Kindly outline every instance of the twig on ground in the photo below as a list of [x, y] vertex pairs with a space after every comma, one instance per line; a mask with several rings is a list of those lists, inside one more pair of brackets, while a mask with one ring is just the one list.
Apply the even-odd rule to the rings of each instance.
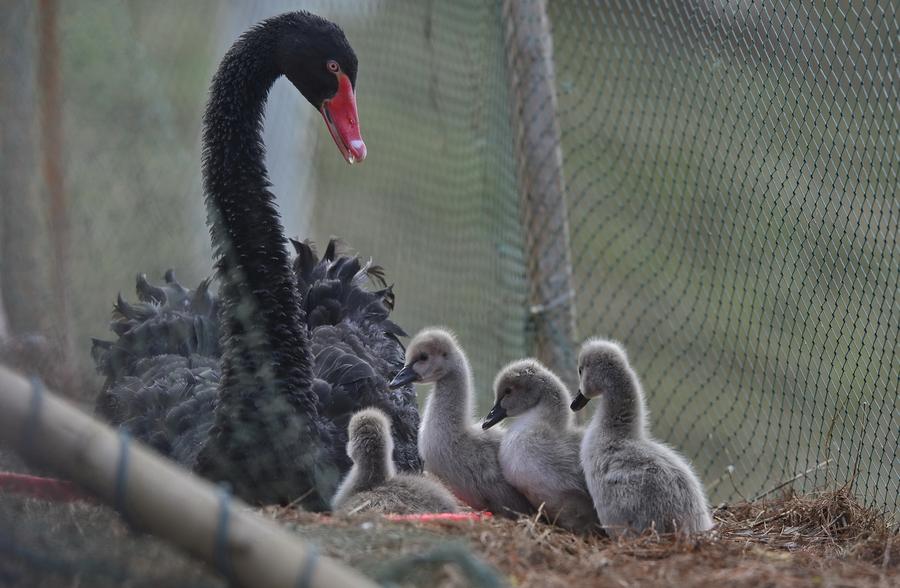
[[830, 458], [802, 472], [764, 492], [754, 497], [751, 502], [757, 501], [768, 496], [789, 485], [795, 481], [804, 477], [831, 463], [832, 458]]

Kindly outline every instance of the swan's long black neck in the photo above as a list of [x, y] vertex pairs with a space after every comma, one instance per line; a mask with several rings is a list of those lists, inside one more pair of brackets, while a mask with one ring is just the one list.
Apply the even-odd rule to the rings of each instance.
[[308, 415], [314, 414], [315, 406], [309, 390], [311, 374], [307, 335], [300, 308], [300, 299], [289, 263], [283, 231], [274, 201], [264, 162], [265, 151], [261, 135], [265, 105], [270, 88], [281, 73], [273, 64], [278, 31], [258, 26], [244, 35], [225, 56], [212, 82], [209, 102], [204, 117], [203, 146], [203, 176], [208, 218], [223, 300], [224, 348], [220, 403], [240, 402], [252, 411], [268, 393], [286, 400], [296, 410]]

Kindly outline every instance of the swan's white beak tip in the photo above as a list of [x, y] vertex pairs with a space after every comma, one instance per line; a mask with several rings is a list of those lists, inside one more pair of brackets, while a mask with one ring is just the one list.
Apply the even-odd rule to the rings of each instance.
[[353, 161], [351, 162], [362, 162], [366, 158], [367, 150], [365, 143], [360, 139], [350, 140], [349, 151]]

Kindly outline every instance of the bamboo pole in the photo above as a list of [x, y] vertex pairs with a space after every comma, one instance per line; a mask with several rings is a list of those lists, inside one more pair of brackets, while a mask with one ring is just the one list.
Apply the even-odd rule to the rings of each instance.
[[575, 385], [575, 306], [572, 273], [560, 127], [557, 117], [557, 105], [550, 25], [544, 0], [503, 0], [503, 14], [507, 26], [506, 37], [510, 91], [513, 101], [513, 124], [516, 135], [516, 149], [527, 264], [526, 271], [529, 288], [529, 303], [535, 339], [534, 344], [536, 356], [559, 375], [571, 387]]
[[325, 557], [318, 557], [314, 549], [276, 524], [259, 516], [240, 501], [227, 498], [222, 490], [134, 443], [126, 443], [123, 436], [49, 392], [0, 365], [0, 439], [10, 444], [26, 457], [50, 467], [87, 488], [105, 503], [116, 507], [133, 524], [173, 544], [208, 563], [241, 586], [270, 588], [303, 586], [327, 588], [345, 586], [369, 588], [376, 586], [373, 582]]

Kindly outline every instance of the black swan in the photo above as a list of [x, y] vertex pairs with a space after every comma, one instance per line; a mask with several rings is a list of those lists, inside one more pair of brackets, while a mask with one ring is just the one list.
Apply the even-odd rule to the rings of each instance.
[[421, 471], [416, 442], [419, 418], [413, 389], [389, 390], [387, 384], [403, 366], [402, 330], [387, 317], [394, 306], [392, 289], [370, 290], [364, 287], [373, 279], [385, 285], [381, 268], [340, 253], [332, 241], [320, 261], [309, 243], [292, 242], [297, 252], [292, 267], [265, 167], [261, 129], [267, 95], [275, 80], [284, 74], [313, 106], [319, 109], [340, 151], [349, 164], [364, 159], [367, 151], [360, 136], [354, 92], [358, 61], [339, 26], [305, 11], [270, 18], [244, 33], [225, 55], [212, 81], [203, 130], [203, 183], [220, 291], [218, 299], [210, 293], [208, 280], [192, 291], [181, 286], [169, 272], [162, 287], [152, 286], [140, 275], [136, 287], [141, 302], [132, 305], [119, 298], [114, 311], [115, 342], [94, 341], [93, 356], [106, 381], [96, 409], [111, 422], [208, 479], [227, 482], [235, 493], [251, 503], [295, 503], [314, 510], [326, 509], [339, 481], [352, 464], [345, 452], [348, 422], [354, 411], [371, 406], [383, 410], [392, 420], [395, 463], [403, 471]]

